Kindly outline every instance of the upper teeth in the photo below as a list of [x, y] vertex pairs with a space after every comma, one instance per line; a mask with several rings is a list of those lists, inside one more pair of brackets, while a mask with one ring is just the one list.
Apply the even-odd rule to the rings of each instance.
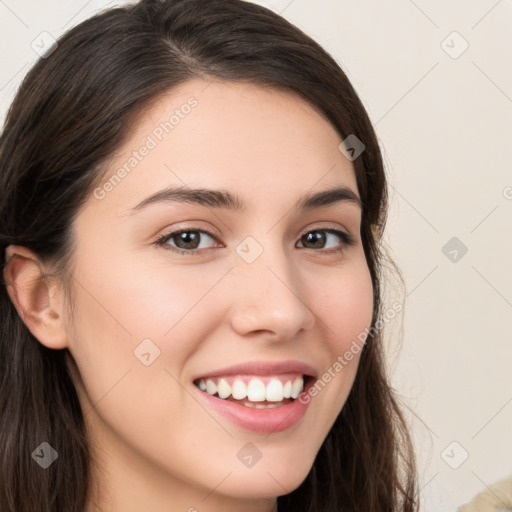
[[201, 379], [198, 384], [200, 389], [211, 395], [218, 393], [219, 398], [226, 399], [230, 396], [238, 400], [247, 399], [254, 402], [263, 401], [269, 401], [278, 402], [290, 397], [296, 399], [303, 389], [304, 383], [303, 377], [299, 377], [282, 382], [276, 378], [271, 378], [267, 385], [260, 378], [252, 377], [247, 384], [241, 379], [235, 378], [231, 386], [225, 378], [220, 378], [217, 383], [210, 379]]

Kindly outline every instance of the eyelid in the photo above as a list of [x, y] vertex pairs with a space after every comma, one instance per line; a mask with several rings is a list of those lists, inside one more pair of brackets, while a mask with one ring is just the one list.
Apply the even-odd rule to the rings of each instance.
[[346, 229], [341, 227], [337, 224], [324, 225], [320, 224], [320, 225], [313, 224], [313, 226], [309, 226], [304, 230], [303, 230], [299, 236], [299, 238], [312, 231], [330, 231], [328, 230], [340, 231], [344, 233], [350, 237], [350, 233]]

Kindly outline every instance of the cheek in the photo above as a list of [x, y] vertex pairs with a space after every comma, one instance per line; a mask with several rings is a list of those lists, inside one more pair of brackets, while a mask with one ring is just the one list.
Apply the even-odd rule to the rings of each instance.
[[[130, 381], [140, 378], [140, 382], [151, 382], [157, 390], [164, 386], [166, 393], [173, 390], [177, 385], [164, 370], [168, 370], [178, 379], [187, 360], [220, 321], [218, 301], [212, 300], [209, 293], [225, 272], [221, 269], [200, 274], [191, 267], [178, 266], [171, 272], [168, 267], [162, 268], [158, 265], [138, 267], [135, 261], [113, 257], [96, 262], [86, 261], [77, 269], [76, 278], [81, 285], [76, 287], [76, 304], [70, 343], [70, 350], [78, 366], [91, 401], [96, 401], [128, 372]], [[161, 374], [165, 382], [158, 384], [152, 380], [156, 374]], [[142, 361], [148, 352], [151, 363], [146, 367]]]
[[[326, 430], [331, 427], [347, 399], [356, 375], [361, 353], [367, 333], [371, 325], [373, 313], [373, 286], [367, 264], [357, 263], [346, 269], [337, 278], [329, 279], [323, 293], [318, 295], [312, 308], [317, 314], [324, 336], [324, 347], [325, 355], [321, 372], [315, 385], [310, 391], [310, 398], [315, 404], [318, 417], [323, 417]], [[324, 439], [318, 438], [319, 443]]]
[[338, 354], [344, 352], [351, 344], [355, 340], [370, 327], [373, 313], [373, 287], [369, 270], [366, 264], [361, 263], [353, 266], [337, 278], [328, 279], [325, 288], [325, 293], [321, 294], [315, 301], [315, 311], [321, 312], [330, 348]]
[[[124, 264], [112, 264], [114, 257], [100, 265], [101, 272], [94, 270], [94, 265], [85, 263], [76, 278], [85, 285], [78, 291], [80, 312], [81, 328], [102, 338], [109, 338], [102, 343], [113, 344], [122, 344], [121, 348], [126, 350], [128, 344], [133, 350], [138, 342], [149, 337], [163, 350], [163, 342], [168, 343], [169, 339], [196, 315], [198, 310], [203, 310], [205, 303], [202, 299], [214, 285], [219, 278], [216, 272], [202, 273], [178, 266], [170, 272], [169, 267], [147, 266], [138, 268], [136, 262], [131, 263], [124, 258]], [[86, 317], [90, 321], [85, 325]]]
[[[75, 312], [70, 350], [77, 364], [83, 384], [78, 383], [85, 414], [95, 409], [88, 419], [96, 426], [100, 425], [98, 417], [116, 431], [116, 435], [129, 437], [132, 444], [137, 445], [150, 434], [155, 444], [148, 443], [153, 453], [158, 453], [164, 448], [160, 445], [163, 435], [158, 429], [162, 425], [175, 425], [175, 418], [191, 407], [180, 384], [181, 372], [187, 359], [204, 337], [208, 326], [199, 322], [199, 313], [204, 320], [204, 309], [196, 307], [209, 286], [199, 277], [192, 281], [179, 270], [171, 275], [155, 269], [140, 271], [134, 266], [108, 266], [106, 261], [99, 274], [93, 270], [93, 265], [84, 264], [76, 275], [82, 286], [77, 288]], [[162, 279], [162, 274], [170, 277], [169, 281]], [[181, 437], [193, 434], [181, 432]], [[147, 352], [149, 356], [144, 362], [144, 357]], [[174, 448], [167, 447], [170, 454]]]

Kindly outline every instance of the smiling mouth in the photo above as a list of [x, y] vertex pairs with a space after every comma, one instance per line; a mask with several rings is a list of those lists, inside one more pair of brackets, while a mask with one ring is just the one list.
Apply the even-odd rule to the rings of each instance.
[[207, 394], [219, 399], [236, 403], [250, 408], [265, 409], [283, 407], [293, 402], [300, 394], [311, 377], [307, 375], [295, 373], [289, 373], [280, 375], [268, 376], [244, 375], [233, 375], [221, 377], [213, 377], [196, 379], [193, 384]]

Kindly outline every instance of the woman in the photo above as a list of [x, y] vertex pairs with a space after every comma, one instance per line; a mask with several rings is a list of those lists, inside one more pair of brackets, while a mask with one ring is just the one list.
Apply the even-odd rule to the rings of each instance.
[[381, 342], [380, 243], [386, 217], [386, 183], [379, 146], [364, 107], [339, 65], [309, 37], [269, 9], [239, 0], [144, 0], [134, 5], [105, 11], [69, 31], [28, 73], [8, 113], [0, 144], [2, 263], [3, 267], [0, 408], [2, 454], [0, 504], [1, 511], [248, 511], [416, 511], [418, 499], [415, 467], [409, 434], [385, 374]]

